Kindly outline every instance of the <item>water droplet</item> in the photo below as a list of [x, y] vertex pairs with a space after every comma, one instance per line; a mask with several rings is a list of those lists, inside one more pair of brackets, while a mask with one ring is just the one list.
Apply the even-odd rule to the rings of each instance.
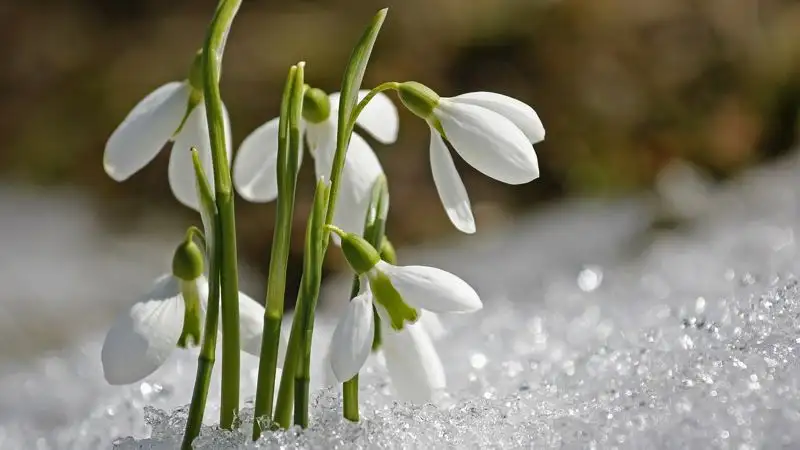
[[598, 266], [587, 266], [579, 272], [577, 280], [579, 288], [585, 292], [590, 292], [596, 290], [601, 285], [603, 276], [602, 268]]
[[706, 305], [706, 301], [704, 297], [698, 297], [696, 301], [695, 307], [695, 311], [697, 314], [701, 314], [705, 311]]
[[487, 359], [485, 355], [481, 353], [475, 353], [470, 356], [470, 363], [474, 369], [481, 369], [485, 367], [487, 363]]

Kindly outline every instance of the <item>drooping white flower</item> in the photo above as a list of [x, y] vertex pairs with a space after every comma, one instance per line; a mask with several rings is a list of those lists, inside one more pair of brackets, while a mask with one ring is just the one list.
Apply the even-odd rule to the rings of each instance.
[[458, 154], [470, 165], [484, 174], [501, 182], [514, 185], [529, 182], [539, 177], [538, 159], [532, 145], [545, 139], [545, 131], [541, 121], [535, 111], [523, 102], [504, 95], [488, 92], [473, 92], [449, 98], [441, 98], [433, 91], [418, 82], [400, 83], [399, 92], [401, 100], [414, 113], [428, 122], [431, 134], [430, 159], [433, 177], [441, 200], [449, 218], [456, 228], [465, 233], [474, 233], [476, 228], [468, 195], [445, 142], [449, 142]]
[[[331, 339], [330, 362], [333, 373], [339, 382], [349, 380], [361, 369], [370, 353], [373, 341], [375, 327], [372, 307], [376, 308], [383, 324], [390, 330], [382, 336], [388, 337], [387, 365], [391, 359], [405, 362], [396, 364], [388, 370], [403, 376], [405, 370], [414, 371], [416, 379], [426, 379], [431, 389], [439, 389], [443, 383], [443, 371], [428, 334], [421, 324], [415, 323], [423, 310], [443, 312], [472, 312], [481, 308], [482, 304], [478, 295], [466, 282], [454, 275], [436, 268], [421, 266], [395, 266], [381, 261], [365, 274], [361, 284], [368, 287], [352, 300], [338, 323]], [[426, 366], [418, 369], [398, 369], [411, 360]], [[402, 385], [397, 391], [406, 389]], [[414, 395], [403, 396], [411, 399]]]
[[[274, 118], [252, 132], [242, 143], [233, 166], [233, 180], [237, 191], [245, 199], [252, 202], [269, 202], [275, 200], [278, 194], [277, 175], [279, 118]], [[346, 156], [334, 219], [334, 223], [343, 229], [357, 233], [363, 232], [364, 221], [374, 183], [383, 174], [383, 170], [373, 150], [359, 134], [353, 132]], [[310, 152], [315, 159], [315, 170], [317, 177], [329, 178], [336, 146], [337, 116], [339, 93], [326, 95], [317, 89], [309, 89], [304, 105], [304, 116], [301, 127]], [[388, 144], [396, 141], [398, 130], [398, 117], [396, 107], [386, 95], [378, 94], [368, 103], [355, 122], [381, 143]], [[369, 91], [359, 91], [359, 100], [364, 98]], [[298, 157], [302, 162], [302, 151]]]
[[[403, 401], [420, 404], [433, 400], [435, 392], [443, 390], [446, 386], [446, 378], [441, 360], [433, 344], [445, 331], [435, 314], [428, 311], [421, 311], [420, 320], [413, 324], [406, 324], [402, 330], [397, 331], [388, 326], [385, 321], [380, 321], [381, 335], [381, 344], [378, 349], [372, 348], [372, 355], [378, 355], [386, 368], [391, 382], [398, 397]], [[340, 383], [333, 370], [331, 355], [334, 348], [342, 345], [342, 339], [337, 336], [337, 341], [331, 340], [328, 350], [323, 359], [325, 384], [329, 386], [336, 385]], [[364, 347], [357, 347], [359, 351], [364, 351]], [[352, 339], [359, 345], [364, 343]]]
[[[202, 94], [187, 80], [166, 83], [148, 95], [135, 106], [107, 140], [104, 155], [104, 167], [107, 174], [116, 181], [124, 181], [152, 161], [168, 142], [173, 142], [168, 171], [170, 185], [176, 200], [189, 207], [199, 211], [190, 147], [196, 147], [201, 161], [213, 188], [211, 147], [205, 106], [202, 100]], [[226, 148], [229, 160], [231, 156], [230, 125], [227, 109], [222, 107], [227, 139]]]
[[[167, 359], [176, 347], [199, 345], [209, 295], [207, 281], [203, 275], [189, 282], [168, 273], [156, 279], [150, 291], [128, 309], [119, 315], [107, 333], [101, 352], [101, 359], [105, 378], [109, 384], [116, 385], [135, 383], [156, 371]], [[239, 293], [240, 328], [240, 343], [242, 350], [259, 357], [263, 322], [264, 308], [257, 302], [245, 294]], [[286, 344], [283, 340], [279, 349], [285, 353]]]

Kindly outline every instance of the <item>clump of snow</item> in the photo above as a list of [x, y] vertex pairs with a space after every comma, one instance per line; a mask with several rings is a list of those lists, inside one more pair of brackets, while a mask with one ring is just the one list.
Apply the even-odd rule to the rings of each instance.
[[[484, 297], [485, 310], [471, 315], [441, 317], [449, 332], [437, 342], [450, 384], [433, 405], [414, 406], [395, 402], [384, 367], [373, 357], [361, 378], [362, 423], [343, 422], [338, 389], [316, 387], [311, 428], [265, 433], [256, 444], [249, 441], [252, 405], [243, 404], [241, 430], [226, 433], [213, 428], [218, 390], [213, 386], [207, 426], [196, 442], [196, 448], [652, 448], [791, 448], [800, 446], [800, 282], [800, 253], [795, 237], [800, 225], [800, 166], [794, 161], [758, 171], [710, 195], [709, 207], [683, 226], [667, 232], [648, 229], [654, 213], [648, 201], [638, 199], [614, 203], [578, 202], [521, 222], [502, 232], [465, 239], [454, 246], [401, 253], [403, 262], [439, 265], [468, 279]], [[105, 387], [99, 374], [99, 345], [96, 339], [82, 347], [0, 376], [0, 448], [175, 448], [180, 440], [194, 373], [194, 354], [178, 351], [172, 361], [141, 384], [123, 388]], [[321, 322], [313, 353], [321, 359], [334, 317], [330, 314]], [[243, 396], [252, 396], [256, 360], [244, 359]], [[347, 283], [334, 283], [326, 289], [333, 302]], [[313, 375], [322, 380], [319, 366]]]

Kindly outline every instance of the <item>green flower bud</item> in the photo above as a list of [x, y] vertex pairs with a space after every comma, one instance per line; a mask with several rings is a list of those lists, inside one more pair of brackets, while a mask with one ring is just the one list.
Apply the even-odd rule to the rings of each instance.
[[435, 92], [426, 86], [417, 82], [412, 81], [400, 83], [398, 89], [398, 94], [401, 101], [406, 107], [410, 111], [419, 117], [427, 121], [433, 117], [433, 112], [439, 102], [440, 98]]
[[399, 331], [404, 327], [405, 322], [412, 323], [417, 321], [419, 314], [417, 310], [405, 303], [400, 295], [386, 275], [378, 271], [376, 274], [370, 277], [370, 285], [375, 301], [382, 305], [388, 314], [390, 319], [390, 324], [392, 328]]
[[185, 310], [183, 328], [177, 344], [179, 347], [184, 348], [199, 344], [201, 338], [202, 322], [197, 283], [193, 281], [181, 281], [181, 290], [185, 304]]
[[355, 234], [346, 232], [334, 226], [328, 226], [330, 230], [340, 236], [341, 240], [341, 248], [348, 263], [355, 272], [360, 275], [370, 271], [380, 260], [380, 256], [376, 249], [363, 238]]
[[328, 120], [331, 111], [329, 97], [323, 90], [316, 88], [308, 88], [305, 92], [303, 103], [302, 115], [305, 120], [311, 123], [320, 123]]
[[396, 252], [394, 247], [388, 239], [385, 236], [381, 243], [381, 247], [380, 252], [381, 259], [391, 264], [396, 264], [397, 260]]
[[204, 265], [204, 256], [202, 250], [192, 241], [191, 236], [187, 236], [187, 239], [178, 246], [175, 251], [172, 264], [173, 275], [178, 278], [185, 281], [192, 281], [198, 279], [203, 273]]

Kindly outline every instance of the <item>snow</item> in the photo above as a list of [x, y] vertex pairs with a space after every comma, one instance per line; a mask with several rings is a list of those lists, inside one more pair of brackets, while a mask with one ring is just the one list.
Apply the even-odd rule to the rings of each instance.
[[[195, 448], [737, 448], [792, 448], [800, 446], [800, 331], [800, 257], [795, 235], [800, 227], [800, 160], [794, 159], [752, 172], [723, 187], [707, 191], [702, 208], [693, 202], [689, 218], [673, 229], [654, 229], [651, 225], [659, 211], [650, 197], [609, 202], [576, 201], [522, 220], [503, 229], [425, 248], [400, 251], [401, 263], [435, 265], [463, 276], [484, 298], [485, 310], [472, 315], [440, 316], [448, 331], [436, 344], [447, 372], [448, 388], [433, 404], [415, 406], [395, 402], [385, 370], [378, 359], [372, 357], [361, 379], [362, 423], [343, 422], [338, 390], [316, 386], [311, 428], [266, 434], [255, 444], [248, 440], [253, 405], [243, 404], [241, 431], [221, 432], [213, 427], [218, 390], [213, 384], [207, 424]], [[0, 367], [0, 448], [82, 449], [93, 448], [174, 448], [179, 442], [194, 375], [195, 353], [177, 350], [168, 364], [142, 383], [122, 388], [105, 385], [99, 367], [99, 347], [103, 334], [99, 329], [82, 344], [39, 360]], [[343, 278], [327, 284], [314, 353], [320, 360], [348, 283]], [[252, 397], [256, 359], [243, 357], [243, 398]], [[317, 364], [312, 375], [319, 382], [322, 370]]]

